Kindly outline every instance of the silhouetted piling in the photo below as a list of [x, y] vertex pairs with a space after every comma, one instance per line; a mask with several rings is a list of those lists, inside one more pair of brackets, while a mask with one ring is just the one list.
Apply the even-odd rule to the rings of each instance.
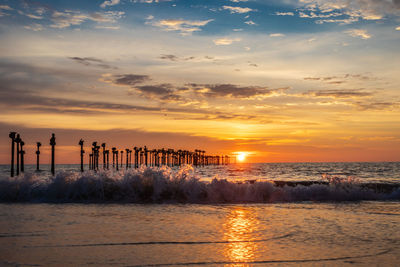
[[132, 168], [132, 150], [129, 150], [129, 168]]
[[105, 143], [101, 143], [103, 144], [101, 145], [103, 149], [103, 168], [105, 171], [106, 167], [106, 154], [105, 149], [106, 145]]
[[24, 152], [23, 147], [25, 144], [21, 139], [20, 145], [20, 149], [21, 165], [21, 173], [25, 172], [24, 171], [24, 158], [25, 150]]
[[161, 165], [166, 165], [166, 151], [163, 147], [161, 150]]
[[109, 152], [111, 151], [107, 150], [106, 151], [106, 154], [107, 162], [106, 164], [108, 165], [106, 167], [108, 171], [109, 169]]
[[144, 161], [144, 156], [142, 147], [140, 147], [139, 150], [139, 166], [143, 165]]
[[117, 172], [119, 169], [119, 165], [118, 156], [119, 152], [117, 149], [115, 153], [116, 157], [116, 168]]
[[96, 170], [99, 170], [99, 160], [100, 146], [96, 146], [95, 149], [95, 161], [96, 167], [95, 165]]
[[114, 147], [112, 148], [113, 160], [113, 168], [115, 168], [115, 156], [116, 148]]
[[126, 153], [126, 169], [130, 168], [129, 167], [129, 149], [125, 149]]
[[89, 154], [89, 170], [92, 170], [93, 154], [91, 154], [93, 153]]
[[17, 144], [16, 148], [17, 152], [17, 157], [16, 168], [16, 172], [17, 176], [19, 175], [20, 171], [20, 145], [21, 139], [19, 134], [17, 134], [17, 136], [15, 140], [16, 144]]
[[9, 138], [10, 137], [12, 141], [11, 150], [11, 165], [10, 176], [13, 177], [14, 177], [14, 164], [15, 150], [15, 146], [16, 132], [10, 132], [9, 134]]
[[79, 142], [80, 147], [80, 151], [81, 167], [81, 172], [85, 171], [84, 170], [83, 161], [83, 157], [85, 152], [83, 148], [84, 142], [83, 138], [82, 140], [81, 138]]
[[144, 149], [145, 163], [146, 168], [148, 165], [148, 150], [146, 146], [144, 146]]
[[36, 156], [37, 156], [36, 159], [36, 171], [39, 171], [40, 169], [40, 148], [41, 144], [42, 143], [38, 142], [35, 144], [37, 145]]
[[[194, 151], [182, 150], [175, 150], [170, 148], [166, 149], [165, 148], [148, 150], [147, 146], [142, 147], [134, 147], [132, 151], [128, 148], [121, 150], [117, 150], [114, 146], [111, 150], [113, 158], [113, 166], [117, 171], [124, 166], [124, 160], [125, 162], [125, 169], [132, 168], [132, 153], [134, 149], [134, 168], [138, 168], [142, 165], [149, 166], [168, 166], [170, 167], [181, 166], [185, 164], [192, 165], [198, 167], [202, 167], [210, 165], [222, 165], [229, 164], [230, 160], [229, 156], [223, 155], [224, 156], [216, 155], [206, 155], [204, 150], [196, 149]], [[89, 155], [89, 169], [99, 171], [100, 146], [97, 145], [97, 142], [92, 142], [92, 154]], [[110, 150], [106, 150], [106, 144], [102, 142], [101, 147], [103, 148], [102, 152], [103, 156], [103, 169], [109, 169], [109, 156]], [[17, 138], [13, 138], [12, 133], [10, 135], [14, 143], [17, 143], [17, 152], [22, 153], [22, 147], [19, 149], [20, 140], [17, 134]], [[81, 171], [83, 171], [83, 139], [79, 143], [81, 146]], [[126, 157], [124, 159], [124, 153], [126, 153]]]
[[135, 152], [135, 158], [134, 161], [135, 163], [134, 166], [135, 164], [134, 168], [138, 168], [138, 153], [139, 149], [136, 147], [133, 148]]
[[93, 142], [92, 143], [92, 155], [93, 153], [92, 160], [92, 169], [94, 170], [98, 170], [98, 151], [100, 147], [98, 145], [97, 147], [97, 142], [95, 141]]
[[51, 171], [52, 175], [55, 175], [55, 146], [56, 144], [55, 139], [55, 135], [56, 134], [52, 133], [52, 136], [50, 140], [51, 150]]

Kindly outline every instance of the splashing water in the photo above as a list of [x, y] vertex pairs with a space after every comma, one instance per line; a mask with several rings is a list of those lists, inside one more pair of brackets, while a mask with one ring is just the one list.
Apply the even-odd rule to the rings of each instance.
[[91, 203], [102, 202], [141, 203], [264, 203], [310, 201], [348, 201], [371, 200], [400, 200], [400, 190], [397, 186], [393, 186], [383, 191], [373, 187], [362, 184], [354, 177], [343, 178], [336, 176], [325, 175], [324, 177], [328, 182], [306, 184], [298, 183], [286, 183], [278, 185], [271, 181], [256, 181], [239, 183], [215, 177], [210, 181], [201, 180], [191, 166], [185, 166], [177, 170], [166, 167], [144, 167], [137, 169], [130, 169], [126, 171], [101, 171], [97, 172], [89, 171], [82, 173], [70, 171], [61, 171], [54, 177], [44, 178], [36, 174], [24, 174], [14, 178], [8, 178], [0, 181], [0, 202], [87, 202]]

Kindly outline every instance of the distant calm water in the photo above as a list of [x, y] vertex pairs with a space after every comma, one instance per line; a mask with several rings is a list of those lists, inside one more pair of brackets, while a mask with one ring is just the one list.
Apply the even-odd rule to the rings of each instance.
[[[400, 163], [283, 163], [279, 164], [246, 164], [198, 168], [184, 167], [180, 169], [154, 168], [115, 172], [109, 171], [78, 173], [79, 165], [58, 165], [56, 177], [51, 177], [46, 169], [34, 175], [34, 166], [27, 166], [25, 175], [15, 178], [8, 178], [9, 166], [0, 166], [0, 266], [185, 266], [189, 265], [236, 266], [354, 266], [363, 265], [398, 266], [400, 262]], [[292, 186], [277, 185], [268, 181], [293, 181]], [[303, 181], [320, 181], [320, 184], [295, 184]]]
[[[209, 180], [215, 177], [223, 179], [236, 180], [252, 179], [267, 180], [289, 180], [293, 181], [298, 180], [323, 180], [322, 174], [326, 174], [340, 176], [344, 177], [351, 176], [361, 179], [361, 181], [378, 182], [400, 182], [400, 162], [349, 162], [344, 163], [249, 163], [213, 166], [208, 166], [195, 169], [195, 173], [200, 179]], [[56, 171], [66, 170], [69, 171], [80, 171], [80, 165], [76, 164], [68, 165], [56, 165]], [[10, 165], [0, 165], [0, 179], [10, 175]], [[42, 172], [40, 174], [47, 177], [50, 176], [50, 166], [42, 164], [41, 167]], [[35, 171], [37, 165], [26, 165], [25, 169], [27, 173], [31, 173]], [[85, 165], [86, 171], [89, 167]]]

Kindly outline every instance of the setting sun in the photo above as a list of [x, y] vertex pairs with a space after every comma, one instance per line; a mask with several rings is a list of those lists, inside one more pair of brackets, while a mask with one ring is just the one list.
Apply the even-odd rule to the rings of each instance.
[[245, 153], [240, 153], [237, 155], [237, 159], [239, 162], [243, 162], [245, 159], [246, 158]]

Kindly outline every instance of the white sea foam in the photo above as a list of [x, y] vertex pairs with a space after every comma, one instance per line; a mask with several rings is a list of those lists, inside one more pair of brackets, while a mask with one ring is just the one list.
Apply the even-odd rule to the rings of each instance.
[[97, 172], [89, 171], [83, 173], [66, 171], [57, 173], [55, 177], [46, 178], [37, 174], [24, 174], [14, 178], [8, 178], [0, 181], [0, 202], [110, 202], [133, 203], [264, 203], [310, 201], [349, 201], [372, 200], [400, 200], [400, 190], [397, 186], [388, 192], [384, 193], [362, 185], [354, 179], [340, 179], [336, 177], [325, 177], [330, 182], [326, 184], [315, 184], [305, 185], [301, 184], [278, 186], [268, 181], [262, 181], [251, 183], [238, 183], [215, 177], [209, 182], [200, 180], [195, 174], [192, 166], [184, 166], [176, 172], [167, 167], [131, 169], [127, 171], [101, 171]]

